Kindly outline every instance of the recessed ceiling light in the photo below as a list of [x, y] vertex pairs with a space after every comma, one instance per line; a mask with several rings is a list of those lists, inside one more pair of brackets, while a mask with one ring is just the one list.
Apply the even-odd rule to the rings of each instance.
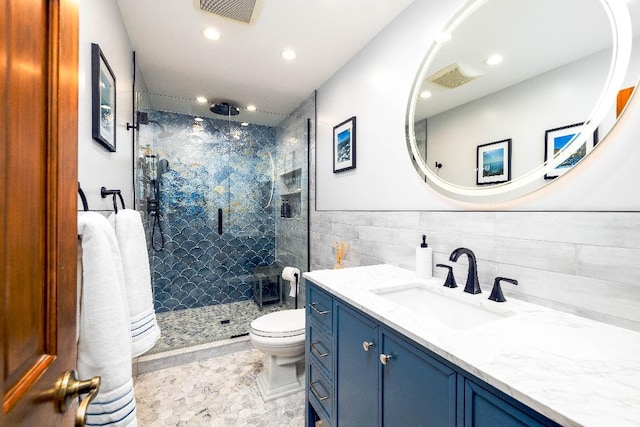
[[207, 103], [208, 99], [202, 96], [199, 96], [196, 98], [197, 102], [202, 103]]
[[220, 33], [214, 28], [212, 27], [208, 27], [204, 29], [203, 28], [202, 33], [204, 37], [210, 40], [219, 40], [221, 37]]
[[495, 55], [492, 55], [484, 62], [488, 65], [495, 65], [499, 64], [503, 61], [503, 57], [502, 56], [498, 54], [493, 54]]
[[256, 109], [257, 109], [255, 105], [249, 105], [245, 108], [249, 111], [256, 111]]
[[296, 58], [296, 52], [290, 49], [287, 49], [281, 52], [282, 59], [283, 58], [287, 60], [292, 60]]
[[431, 97], [432, 95], [432, 94], [429, 90], [425, 90], [419, 94], [419, 97], [422, 99], [426, 99]]
[[436, 35], [435, 41], [439, 43], [443, 43], [447, 42], [451, 40], [452, 36], [449, 32], [442, 32]]

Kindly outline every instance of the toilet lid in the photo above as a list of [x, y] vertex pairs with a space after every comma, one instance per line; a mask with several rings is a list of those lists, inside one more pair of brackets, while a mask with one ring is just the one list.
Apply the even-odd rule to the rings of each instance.
[[271, 337], [288, 337], [305, 334], [305, 309], [290, 309], [275, 312], [259, 317], [251, 322], [251, 328], [253, 333], [260, 336]]

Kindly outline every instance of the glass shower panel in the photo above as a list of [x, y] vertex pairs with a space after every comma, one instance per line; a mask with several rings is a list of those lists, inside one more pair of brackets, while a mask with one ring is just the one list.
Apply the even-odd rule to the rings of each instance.
[[[289, 297], [288, 282], [279, 279], [283, 266], [295, 266], [303, 272], [308, 270], [308, 227], [307, 186], [308, 164], [308, 119], [304, 117], [279, 117], [263, 123], [242, 123], [226, 117], [201, 114], [191, 106], [176, 112], [150, 108], [146, 111], [148, 123], [140, 128], [137, 141], [136, 180], [137, 207], [145, 220], [149, 244], [155, 309], [164, 335], [177, 331], [179, 344], [167, 344], [167, 349], [199, 344], [248, 334], [250, 321], [267, 312], [294, 307], [295, 299]], [[281, 216], [281, 209], [285, 199], [291, 207], [291, 216]], [[149, 104], [153, 107], [155, 95], [149, 95]]]
[[268, 190], [271, 178], [269, 157], [276, 149], [275, 130], [262, 126], [239, 126], [224, 120], [210, 119], [195, 122], [194, 117], [181, 114], [153, 111], [150, 115], [150, 123], [157, 122], [167, 137], [154, 140], [154, 152], [159, 162], [166, 160], [169, 166], [160, 179], [160, 212], [164, 225], [166, 244], [164, 250], [153, 253], [156, 277], [156, 307], [158, 312], [230, 303], [251, 299], [252, 293], [252, 267], [272, 265], [275, 261], [275, 218], [273, 206], [268, 204]]

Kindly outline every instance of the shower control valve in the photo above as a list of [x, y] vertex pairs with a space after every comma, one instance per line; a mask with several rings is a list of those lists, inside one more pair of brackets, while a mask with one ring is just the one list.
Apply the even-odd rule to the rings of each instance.
[[148, 199], [147, 202], [147, 213], [150, 214], [154, 214], [158, 212], [158, 204], [157, 200], [153, 199]]

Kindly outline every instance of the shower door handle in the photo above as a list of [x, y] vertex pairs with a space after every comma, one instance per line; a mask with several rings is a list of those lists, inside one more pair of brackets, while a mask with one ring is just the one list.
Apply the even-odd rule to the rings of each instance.
[[223, 213], [222, 208], [219, 208], [218, 211], [218, 233], [220, 236], [223, 232]]

